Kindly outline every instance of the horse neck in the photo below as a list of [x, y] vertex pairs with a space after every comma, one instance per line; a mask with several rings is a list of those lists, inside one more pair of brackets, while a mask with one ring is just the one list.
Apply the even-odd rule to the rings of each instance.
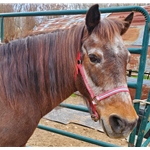
[[[81, 43], [81, 39], [82, 27], [72, 29], [65, 31], [59, 31], [54, 33], [50, 33], [34, 36], [30, 36], [23, 39], [19, 39], [11, 42], [0, 47], [1, 51], [1, 71], [1, 75], [5, 88], [2, 88], [3, 97], [9, 101], [15, 101], [16, 103], [20, 102], [20, 98], [21, 99], [27, 103], [32, 101], [32, 104], [38, 106], [43, 116], [47, 113], [69, 96], [73, 93], [76, 89], [74, 78], [76, 67], [77, 60], [76, 59]], [[10, 77], [10, 71], [14, 75]]]
[[46, 39], [49, 40], [46, 42], [49, 46], [42, 49], [46, 49], [45, 56], [48, 61], [49, 66], [44, 68], [48, 68], [49, 73], [45, 70], [47, 73], [46, 77], [47, 87], [48, 87], [50, 92], [49, 93], [47, 92], [49, 102], [46, 102], [50, 104], [48, 111], [49, 111], [55, 107], [59, 104], [64, 100], [69, 97], [72, 93], [76, 91], [75, 81], [74, 78], [76, 70], [77, 58], [76, 59], [78, 50], [79, 51], [81, 43], [80, 44], [81, 40], [82, 27], [77, 33], [74, 33], [77, 31], [76, 27], [73, 31], [71, 30], [66, 31], [62, 32], [51, 33], [47, 35]]

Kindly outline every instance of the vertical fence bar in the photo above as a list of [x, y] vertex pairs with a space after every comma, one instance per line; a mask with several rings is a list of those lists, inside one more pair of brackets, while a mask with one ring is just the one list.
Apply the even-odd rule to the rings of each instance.
[[0, 31], [1, 35], [0, 38], [1, 36], [1, 42], [5, 41], [4, 40], [4, 18], [2, 16], [0, 19], [0, 29], [1, 33]]
[[[145, 131], [148, 120], [148, 119], [150, 112], [150, 105], [148, 104], [147, 103], [145, 109], [146, 111], [144, 113], [142, 121], [141, 119], [141, 124], [139, 130], [141, 132], [139, 132], [136, 144], [136, 147], [140, 147], [142, 143], [144, 136], [144, 131]], [[149, 93], [148, 97], [147, 102], [150, 102], [150, 91], [149, 89]]]
[[[144, 72], [146, 64], [146, 58], [148, 49], [149, 37], [149, 24], [150, 20], [148, 12], [145, 10], [143, 11], [142, 9], [142, 12], [144, 16], [146, 21], [144, 22], [146, 22], [144, 30], [142, 45], [142, 49], [140, 57], [139, 70], [137, 81], [137, 85], [138, 85], [136, 88], [136, 90], [135, 99], [139, 99], [141, 98], [142, 88], [143, 82]], [[136, 127], [131, 134], [129, 140], [129, 146], [134, 146], [135, 137], [136, 133]], [[139, 103], [135, 103], [137, 104], [134, 104], [134, 107], [137, 113], [139, 112]]]
[[141, 147], [145, 147], [149, 145], [148, 144], [150, 143], [150, 136], [142, 145]]

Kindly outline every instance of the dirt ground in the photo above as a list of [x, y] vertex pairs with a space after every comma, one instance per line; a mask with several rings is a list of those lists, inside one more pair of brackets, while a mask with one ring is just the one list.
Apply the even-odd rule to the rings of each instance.
[[[93, 147], [98, 146], [85, 142], [81, 141], [71, 138], [45, 131], [37, 128], [32, 136], [29, 140], [27, 144], [27, 146], [38, 147], [76, 147]], [[71, 123], [67, 125], [62, 124], [55, 122], [50, 121], [45, 119], [41, 119], [40, 124], [60, 129], [77, 134], [79, 134], [88, 137], [98, 140], [100, 140], [111, 143], [117, 145], [126, 147], [128, 145], [125, 139], [118, 140], [116, 139], [112, 139], [108, 138], [105, 134], [99, 131], [89, 128], [79, 125]]]
[[[78, 140], [64, 136], [57, 134], [45, 131], [37, 128], [34, 133], [29, 140], [27, 144], [27, 146], [38, 147], [96, 147], [97, 145], [92, 144]], [[40, 120], [40, 124], [52, 127], [70, 132], [92, 138], [98, 140], [104, 141], [109, 143], [124, 147], [128, 146], [126, 139], [111, 139], [104, 134], [104, 133], [91, 128], [90, 128], [80, 125], [74, 123], [70, 123], [66, 125], [61, 123], [55, 122], [43, 118]], [[65, 100], [66, 104], [67, 103], [75, 104], [84, 103], [82, 98], [78, 96], [72, 96]]]

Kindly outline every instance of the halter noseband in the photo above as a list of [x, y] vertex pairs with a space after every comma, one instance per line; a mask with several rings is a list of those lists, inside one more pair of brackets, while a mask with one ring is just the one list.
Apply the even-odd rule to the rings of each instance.
[[77, 59], [77, 63], [78, 61], [76, 68], [75, 81], [76, 79], [76, 77], [79, 71], [80, 71], [80, 73], [84, 82], [85, 85], [92, 99], [92, 101], [88, 100], [89, 106], [91, 107], [92, 111], [93, 114], [91, 116], [94, 121], [98, 121], [99, 120], [99, 116], [96, 110], [96, 106], [98, 101], [104, 100], [104, 99], [109, 97], [115, 94], [122, 92], [129, 92], [129, 89], [126, 87], [118, 87], [111, 90], [105, 92], [97, 96], [94, 93], [92, 89], [88, 83], [87, 79], [84, 72], [82, 65], [81, 56], [80, 52], [78, 52]]

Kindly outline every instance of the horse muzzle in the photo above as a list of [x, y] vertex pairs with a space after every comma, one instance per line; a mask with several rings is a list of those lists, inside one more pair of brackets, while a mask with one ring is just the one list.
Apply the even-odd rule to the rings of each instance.
[[105, 124], [105, 121], [102, 121], [102, 125], [105, 132], [109, 137], [114, 138], [124, 138], [128, 136], [136, 126], [137, 124], [138, 118], [132, 121], [127, 121], [129, 120], [124, 119], [119, 116], [115, 114], [112, 114], [109, 118], [109, 126]]

